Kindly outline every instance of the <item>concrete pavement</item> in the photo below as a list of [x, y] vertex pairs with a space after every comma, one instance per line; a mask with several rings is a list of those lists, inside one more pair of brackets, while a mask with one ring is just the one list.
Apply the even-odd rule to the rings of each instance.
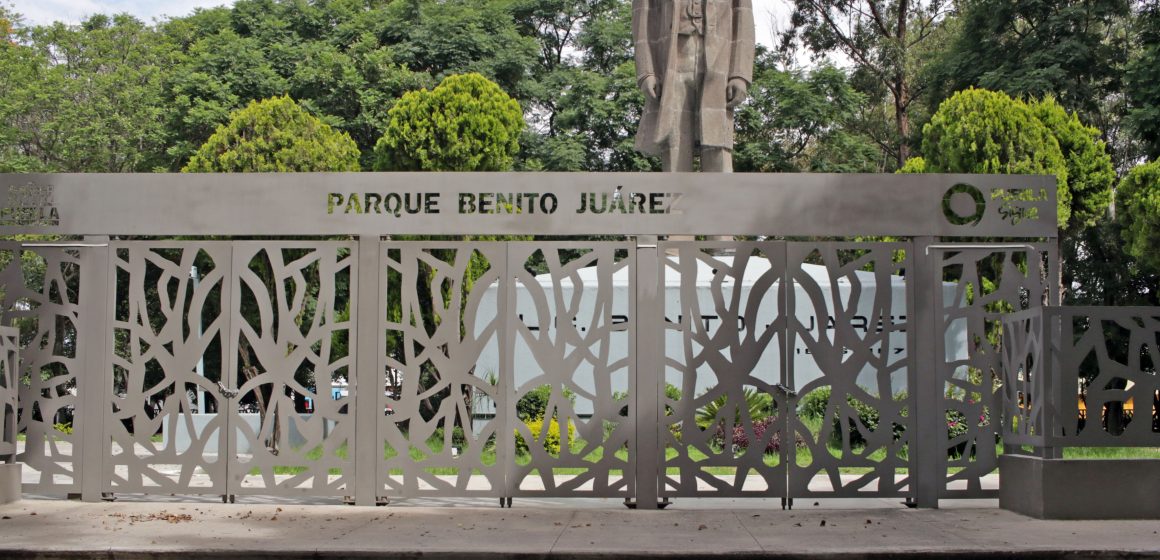
[[139, 502], [85, 503], [61, 500], [29, 499], [0, 507], [0, 558], [100, 558], [104, 559], [247, 558], [696, 558], [707, 557], [836, 558], [897, 557], [1160, 558], [1160, 521], [1041, 521], [997, 509], [993, 501], [951, 502], [940, 510], [917, 510], [880, 502], [875, 509], [855, 508], [858, 503], [847, 500], [799, 501], [794, 511], [782, 511], [775, 500], [731, 500], [727, 503], [682, 499], [665, 511], [631, 511], [612, 500], [592, 500], [581, 507], [566, 507], [571, 501], [541, 502], [517, 499], [512, 510], [476, 503], [451, 508], [406, 503], [377, 508], [328, 505], [169, 502]]

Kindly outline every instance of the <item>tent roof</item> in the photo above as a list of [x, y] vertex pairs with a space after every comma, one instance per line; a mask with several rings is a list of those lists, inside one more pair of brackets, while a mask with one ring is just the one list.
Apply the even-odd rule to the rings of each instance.
[[[769, 261], [763, 258], [749, 258], [742, 275], [742, 285], [752, 285], [771, 268]], [[707, 287], [712, 284], [716, 271], [711, 265], [703, 260], [697, 260], [697, 285]], [[826, 286], [830, 285], [830, 280], [824, 266], [804, 263], [802, 267], [819, 285]], [[577, 275], [582, 283], [587, 286], [595, 286], [598, 280], [596, 267], [586, 267], [579, 270]], [[680, 275], [673, 267], [665, 266], [665, 287], [675, 287], [680, 285]], [[628, 286], [629, 269], [623, 268], [614, 273], [613, 286]], [[855, 272], [864, 287], [877, 285], [874, 273], [860, 270]], [[730, 255], [713, 257], [724, 266], [732, 266], [735, 258]], [[551, 277], [547, 273], [535, 277], [543, 285], [550, 285]], [[892, 276], [892, 284], [901, 287], [906, 283], [902, 276]], [[571, 286], [572, 278], [565, 278], [560, 281], [563, 286]], [[733, 276], [727, 276], [724, 282], [726, 286], [733, 283]], [[847, 278], [843, 277], [838, 280], [840, 284], [850, 282]]]

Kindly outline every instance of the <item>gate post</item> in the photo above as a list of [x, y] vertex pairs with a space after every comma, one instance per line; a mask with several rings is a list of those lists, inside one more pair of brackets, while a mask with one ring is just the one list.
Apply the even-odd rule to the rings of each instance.
[[352, 310], [356, 315], [354, 348], [356, 353], [353, 379], [355, 419], [355, 476], [353, 492], [356, 506], [376, 506], [379, 463], [383, 460], [383, 445], [377, 441], [379, 420], [383, 412], [379, 401], [384, 389], [379, 363], [384, 338], [379, 332], [379, 318], [383, 312], [380, 285], [379, 236], [361, 235], [357, 239], [357, 284]]
[[940, 445], [940, 418], [943, 414], [941, 390], [937, 364], [940, 357], [936, 355], [936, 337], [944, 334], [936, 329], [940, 322], [936, 315], [939, 311], [936, 298], [941, 297], [941, 275], [937, 269], [935, 256], [930, 253], [932, 244], [937, 240], [932, 235], [913, 238], [913, 247], [915, 270], [912, 311], [913, 315], [911, 346], [915, 351], [914, 400], [916, 435], [911, 441], [910, 451], [915, 469], [913, 479], [916, 505], [921, 508], [938, 508], [938, 501], [945, 478], [945, 472], [939, 472], [942, 463], [938, 454], [946, 452], [945, 445]]
[[660, 391], [664, 359], [664, 340], [663, 317], [664, 295], [661, 288], [661, 269], [656, 236], [643, 236], [637, 239], [635, 302], [636, 323], [635, 360], [634, 412], [636, 435], [636, 446], [632, 456], [635, 464], [636, 504], [637, 509], [657, 509], [659, 494], [659, 467], [663, 451], [660, 447], [659, 431], [661, 408]]
[[[104, 397], [112, 390], [111, 348], [109, 332], [111, 292], [109, 236], [86, 236], [80, 258], [81, 277], [79, 296], [81, 318], [78, 327], [82, 367], [76, 378], [78, 398], [74, 418], [74, 432], [79, 443], [79, 464], [73, 463], [80, 476], [81, 499], [86, 502], [101, 501], [108, 432], [106, 424], [109, 405]], [[74, 462], [78, 454], [74, 450]]]

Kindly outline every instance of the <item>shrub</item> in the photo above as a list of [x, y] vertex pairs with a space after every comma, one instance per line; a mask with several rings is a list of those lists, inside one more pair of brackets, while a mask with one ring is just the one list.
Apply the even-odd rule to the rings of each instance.
[[223, 125], [199, 148], [182, 171], [190, 173], [253, 172], [295, 172], [358, 171], [360, 154], [355, 142], [347, 133], [335, 130], [318, 118], [310, 114], [289, 97], [276, 97], [260, 101], [253, 101], [245, 108], [233, 112], [229, 123]]
[[54, 428], [57, 432], [68, 435], [73, 433], [73, 428], [72, 424], [68, 423], [54, 423]]
[[519, 137], [525, 126], [521, 106], [497, 85], [481, 75], [474, 73], [448, 76], [434, 89], [408, 92], [390, 108], [388, 128], [374, 148], [376, 171], [500, 171], [510, 169], [519, 148]]
[[[452, 446], [462, 449], [466, 447], [467, 439], [464, 430], [462, 426], [454, 426], [452, 434]], [[443, 426], [435, 429], [431, 439], [437, 440], [443, 443], [445, 436], [445, 432]]]
[[[545, 421], [541, 418], [525, 422], [525, 423], [535, 441], [538, 441], [549, 454], [556, 455], [560, 454], [561, 440], [559, 422], [556, 418], [551, 419], [547, 426], [547, 431], [545, 435]], [[528, 454], [530, 451], [528, 442], [523, 437], [518, 429], [515, 433], [517, 454]], [[569, 421], [568, 426], [568, 442], [576, 441], [575, 426]]]
[[[880, 417], [879, 411], [870, 405], [858, 400], [851, 395], [847, 395], [847, 403], [856, 413], [859, 422], [847, 418], [847, 429], [850, 433], [850, 443], [852, 447], [865, 446], [867, 441], [862, 431], [866, 430], [872, 433], [879, 429]], [[804, 418], [815, 420], [822, 420], [830, 403], [831, 387], [823, 387], [807, 393], [799, 403], [799, 414]], [[835, 413], [832, 419], [833, 424], [829, 439], [829, 445], [833, 447], [841, 447], [843, 428], [840, 417]], [[904, 426], [896, 424], [892, 426], [893, 440], [898, 441], [905, 430]], [[908, 396], [904, 391], [893, 396], [894, 401], [904, 401]]]
[[[724, 408], [727, 422], [731, 420], [734, 425], [742, 422], [742, 409], [739, 402], [731, 406], [728, 402], [728, 395], [722, 395], [698, 410], [696, 418], [698, 425], [705, 429], [716, 421]], [[766, 418], [773, 413], [774, 406], [772, 397], [768, 394], [749, 387], [743, 389], [746, 410], [750, 420], [755, 421]], [[733, 412], [733, 419], [728, 418], [728, 412], [731, 408]]]
[[[531, 390], [524, 395], [517, 401], [516, 410], [518, 418], [526, 422], [543, 418], [547, 415], [547, 410], [552, 393], [552, 386], [546, 384], [537, 387]], [[568, 399], [570, 403], [575, 404], [576, 398], [575, 394], [571, 390], [564, 388], [563, 395]]]
[[[782, 449], [782, 432], [774, 427], [774, 423], [778, 420], [773, 416], [767, 416], [762, 419], [753, 423], [753, 436], [756, 442], [763, 442], [767, 445], [763, 452], [774, 453]], [[731, 433], [730, 442], [739, 449], [748, 449], [753, 442], [749, 441], [749, 436], [746, 432], [745, 427], [734, 423]], [[725, 450], [725, 427], [717, 423], [717, 430], [716, 443]], [[794, 442], [801, 448], [806, 444], [799, 435]], [[774, 429], [774, 434], [767, 437], [767, 432]]]

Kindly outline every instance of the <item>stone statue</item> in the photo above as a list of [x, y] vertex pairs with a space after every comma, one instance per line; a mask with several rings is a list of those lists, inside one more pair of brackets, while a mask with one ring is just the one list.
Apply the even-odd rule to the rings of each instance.
[[636, 150], [661, 157], [664, 171], [692, 171], [694, 155], [700, 154], [702, 172], [732, 172], [733, 109], [745, 99], [752, 77], [755, 53], [755, 35], [751, 0], [634, 0], [632, 24], [638, 84], [644, 92], [646, 103], [636, 138]]

